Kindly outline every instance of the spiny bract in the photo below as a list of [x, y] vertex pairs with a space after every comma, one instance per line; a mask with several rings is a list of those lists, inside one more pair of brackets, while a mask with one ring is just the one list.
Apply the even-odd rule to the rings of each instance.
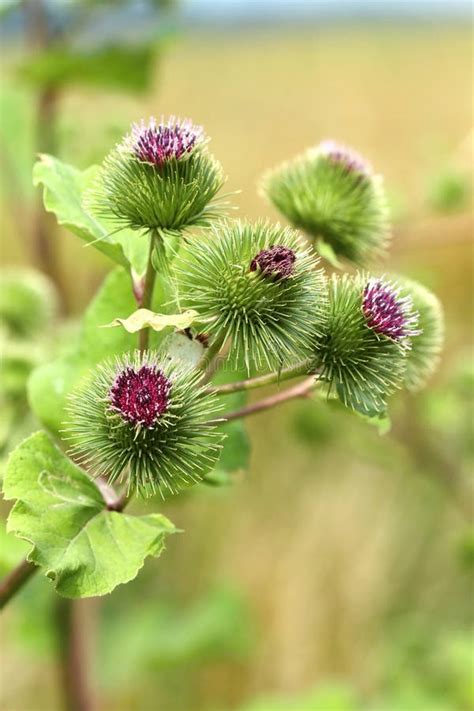
[[[317, 363], [321, 370], [321, 378], [336, 388], [338, 396], [345, 405], [366, 415], [372, 416], [386, 412], [387, 397], [403, 385], [410, 342], [408, 332], [400, 338], [400, 330], [395, 333], [381, 331], [380, 322], [374, 323], [373, 313], [368, 311], [367, 302], [364, 310], [365, 296], [375, 281], [365, 274], [359, 274], [353, 277], [332, 275], [329, 288], [329, 309], [326, 333], [316, 349]], [[406, 300], [401, 297], [397, 307], [403, 314], [403, 323], [397, 322], [398, 329], [403, 329], [404, 323], [413, 324], [414, 315]], [[376, 280], [383, 286], [382, 291], [392, 296], [398, 292], [392, 283]]]
[[214, 198], [224, 182], [222, 168], [218, 162], [207, 150], [207, 140], [201, 127], [196, 127], [189, 120], [181, 121], [172, 117], [167, 121], [156, 122], [153, 118], [147, 123], [134, 124], [129, 135], [109, 153], [102, 164], [95, 189], [90, 193], [88, 200], [92, 209], [105, 216], [114, 219], [120, 225], [132, 228], [173, 232], [183, 230], [191, 226], [207, 226], [210, 220], [220, 214], [220, 204]]
[[180, 287], [184, 305], [198, 312], [206, 330], [212, 338], [223, 342], [229, 339], [235, 360], [243, 359], [248, 369], [281, 368], [311, 355], [312, 342], [321, 332], [326, 298], [326, 280], [321, 271], [317, 270], [317, 258], [292, 229], [266, 223], [228, 222], [215, 227], [206, 237], [190, 241], [186, 251], [179, 260], [178, 267]]
[[217, 407], [215, 397], [199, 385], [200, 372], [193, 372], [168, 358], [152, 352], [141, 354], [137, 351], [98, 365], [72, 395], [68, 407], [69, 421], [66, 427], [73, 456], [95, 474], [106, 477], [110, 483], [123, 479], [127, 481], [129, 491], [138, 491], [145, 495], [168, 492], [172, 493], [199, 481], [212, 469], [218, 459], [221, 437], [210, 420], [215, 418]]
[[318, 147], [310, 149], [291, 161], [286, 162], [263, 177], [262, 191], [280, 211], [294, 226], [303, 230], [315, 239], [317, 248], [320, 241], [328, 245], [336, 255], [360, 265], [365, 265], [381, 255], [387, 246], [388, 236], [387, 207], [381, 175], [374, 175], [369, 164], [353, 150], [329, 141], [324, 141]]

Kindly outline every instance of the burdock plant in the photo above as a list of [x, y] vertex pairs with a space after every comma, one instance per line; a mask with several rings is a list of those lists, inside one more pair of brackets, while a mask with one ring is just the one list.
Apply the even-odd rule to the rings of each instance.
[[[51, 579], [58, 593], [70, 598], [104, 594], [135, 577], [148, 555], [158, 555], [175, 527], [165, 516], [151, 511], [166, 498], [190, 487], [231, 480], [231, 472], [248, 467], [248, 450], [243, 422], [246, 416], [318, 390], [324, 399], [338, 398], [344, 407], [374, 421], [386, 420], [389, 400], [401, 388], [419, 389], [435, 369], [442, 343], [442, 311], [436, 297], [415, 282], [365, 272], [327, 275], [321, 268], [317, 250], [365, 266], [386, 249], [388, 226], [381, 180], [357, 153], [327, 141], [264, 177], [264, 190], [292, 226], [224, 218], [219, 191], [224, 181], [221, 167], [209, 152], [204, 130], [191, 122], [172, 119], [137, 123], [99, 166], [82, 173], [50, 156], [42, 156], [35, 169], [34, 182], [43, 184], [45, 206], [72, 231], [118, 264], [86, 311], [78, 338], [58, 359], [34, 370], [29, 383], [29, 399], [35, 416], [45, 429], [32, 435], [11, 453], [4, 483], [5, 498], [15, 500], [8, 522], [9, 530], [30, 543], [27, 559], [1, 584], [0, 599], [4, 605], [37, 569]], [[132, 496], [149, 497], [148, 514], [123, 513]], [[278, 390], [246, 404], [247, 391], [274, 385]]]

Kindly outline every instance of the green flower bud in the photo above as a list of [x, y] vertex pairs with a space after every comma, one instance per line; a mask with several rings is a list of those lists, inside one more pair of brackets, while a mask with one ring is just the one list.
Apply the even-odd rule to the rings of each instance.
[[406, 387], [412, 391], [417, 391], [423, 388], [427, 381], [437, 368], [444, 340], [444, 319], [442, 306], [437, 297], [429, 290], [417, 282], [402, 277], [398, 280], [403, 290], [412, 300], [413, 304], [419, 315], [419, 322], [420, 332], [411, 339], [411, 348], [407, 355], [407, 368], [405, 378]]
[[214, 467], [219, 455], [221, 436], [209, 421], [216, 416], [216, 398], [199, 385], [200, 372], [187, 369], [180, 363], [152, 352], [141, 353], [132, 354], [99, 365], [80, 385], [70, 398], [66, 433], [72, 444], [71, 451], [76, 460], [85, 465], [94, 475], [106, 477], [110, 483], [119, 480], [127, 480], [129, 491], [138, 491], [144, 495], [172, 493], [199, 481]]
[[321, 271], [316, 270], [317, 259], [293, 230], [266, 223], [231, 222], [218, 225], [203, 239], [189, 241], [187, 249], [179, 260], [178, 268], [183, 306], [196, 310], [205, 324], [205, 330], [212, 338], [223, 341], [229, 339], [231, 346], [231, 355], [237, 360], [243, 359], [248, 369], [279, 368], [311, 355], [313, 341], [322, 331], [322, 321], [326, 308], [326, 280]]
[[180, 231], [191, 226], [207, 226], [209, 222], [219, 211], [214, 198], [224, 183], [221, 165], [207, 152], [207, 140], [204, 136], [202, 128], [194, 126], [188, 121], [180, 121], [172, 117], [166, 122], [157, 123], [153, 118], [146, 124], [134, 125], [130, 134], [105, 159], [101, 168], [96, 188], [90, 198], [93, 207], [100, 213], [108, 217], [112, 216], [119, 224], [134, 229], [154, 229], [164, 231]]
[[315, 148], [310, 149], [293, 160], [282, 165], [263, 177], [262, 191], [291, 223], [313, 237], [323, 253], [323, 247], [327, 245], [334, 254], [360, 265], [365, 265], [381, 255], [387, 246], [388, 230], [386, 200], [381, 176], [373, 174], [370, 165], [355, 152], [331, 141], [325, 141]]
[[409, 299], [401, 295], [400, 290], [384, 280], [373, 279], [364, 274], [332, 276], [329, 287], [329, 311], [326, 332], [317, 350], [317, 363], [321, 369], [321, 378], [330, 384], [330, 388], [334, 386], [341, 401], [348, 407], [370, 416], [385, 412], [387, 404], [387, 397], [403, 385], [411, 337], [416, 333], [417, 319]]

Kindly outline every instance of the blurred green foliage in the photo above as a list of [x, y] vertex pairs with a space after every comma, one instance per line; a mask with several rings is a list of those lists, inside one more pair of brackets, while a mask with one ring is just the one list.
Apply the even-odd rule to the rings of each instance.
[[8, 268], [0, 271], [0, 466], [3, 471], [6, 455], [22, 439], [31, 432], [35, 425], [35, 421], [28, 407], [26, 392], [27, 381], [32, 371], [48, 357], [53, 347], [53, 325], [56, 321], [58, 305], [57, 295], [53, 285], [44, 275], [33, 270], [22, 268]]
[[[296, 711], [471, 711], [473, 652], [471, 632], [473, 533], [451, 501], [450, 490], [423, 458], [416, 465], [403, 437], [397, 440], [400, 421], [421, 426], [468, 480], [472, 466], [472, 357], [461, 350], [469, 339], [466, 317], [468, 299], [466, 231], [454, 221], [420, 234], [396, 234], [396, 259], [418, 263], [434, 279], [448, 313], [448, 350], [440, 377], [425, 392], [395, 414], [394, 433], [383, 438], [359, 420], [326, 404], [298, 402], [283, 412], [252, 421], [253, 445], [250, 474], [233, 487], [201, 488], [193, 500], [186, 495], [166, 505], [171, 519], [187, 530], [186, 543], [179, 552], [171, 542], [165, 567], [148, 567], [132, 589], [121, 589], [103, 602], [93, 601], [87, 611], [98, 636], [99, 652], [93, 662], [102, 708], [117, 711], [160, 707], [177, 711], [247, 709]], [[192, 38], [172, 56], [160, 104], [203, 120], [236, 187], [253, 185], [270, 158], [283, 159], [330, 132], [372, 149], [372, 153], [402, 188], [392, 201], [405, 218], [417, 211], [416, 195], [431, 218], [436, 207], [426, 199], [426, 168], [419, 159], [419, 144], [441, 134], [454, 143], [466, 125], [466, 111], [459, 102], [470, 95], [458, 66], [467, 49], [460, 33], [420, 32], [357, 32], [351, 27], [348, 32], [286, 35], [241, 40]], [[51, 671], [55, 654], [54, 601], [48, 581], [38, 578], [27, 585], [4, 616], [5, 674], [13, 689], [4, 706], [56, 710]], [[30, 93], [10, 76], [0, 91], [0, 140], [2, 148], [2, 205], [4, 254], [26, 261], [25, 251], [17, 250], [26, 196], [31, 196], [34, 116]], [[60, 117], [60, 146], [67, 159], [84, 166], [98, 158], [126, 129], [128, 122], [158, 107], [155, 93], [140, 101], [77, 92]], [[90, 301], [104, 268], [90, 250], [74, 249], [73, 240], [61, 233], [56, 244], [69, 252], [64, 264], [76, 307]], [[17, 384], [23, 405], [21, 417], [10, 397], [2, 407], [1, 435], [10, 433], [4, 452], [38, 425], [25, 418], [24, 380], [29, 364], [5, 380]], [[24, 556], [27, 545], [0, 531], [0, 563], [2, 575]], [[21, 339], [4, 321], [1, 330], [24, 354], [50, 334], [21, 326]], [[76, 329], [54, 324], [53, 353], [67, 351], [77, 338]], [[246, 214], [261, 212], [261, 204], [249, 186], [241, 203]], [[239, 465], [240, 452], [248, 463], [249, 452], [239, 432], [229, 462]], [[238, 588], [215, 589], [215, 580], [230, 578]], [[393, 608], [404, 623], [401, 633], [393, 625]], [[270, 136], [283, 106], [286, 118]], [[457, 185], [456, 212], [465, 209]], [[277, 688], [299, 688], [300, 692], [275, 694]], [[337, 630], [342, 630], [343, 646], [337, 647]], [[77, 113], [82, 112], [85, 124], [78, 125]], [[328, 685], [317, 680], [343, 679]], [[244, 160], [240, 146], [248, 146]]]
[[142, 92], [148, 88], [155, 65], [156, 46], [151, 44], [136, 48], [115, 46], [96, 49], [86, 54], [76, 54], [65, 48], [55, 49], [42, 53], [39, 57], [23, 62], [19, 70], [19, 76], [33, 86], [52, 86], [57, 87], [84, 84], [99, 88], [103, 87], [125, 91]]
[[471, 182], [469, 176], [465, 171], [457, 170], [453, 168], [446, 168], [432, 179], [428, 191], [428, 203], [431, 209], [437, 212], [444, 213], [450, 213], [460, 211], [468, 207], [471, 196]]

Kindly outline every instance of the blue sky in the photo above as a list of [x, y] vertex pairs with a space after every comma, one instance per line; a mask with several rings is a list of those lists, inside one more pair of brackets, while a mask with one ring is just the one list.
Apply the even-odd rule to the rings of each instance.
[[242, 8], [250, 10], [258, 6], [280, 6], [290, 8], [295, 5], [303, 7], [307, 6], [312, 8], [337, 6], [338, 9], [349, 8], [381, 8], [405, 10], [409, 7], [414, 5], [427, 10], [452, 9], [457, 6], [463, 8], [469, 7], [469, 0], [180, 0], [184, 6], [196, 8], [209, 8], [218, 9], [222, 7]]
[[455, 18], [468, 19], [471, 13], [471, 4], [469, 0], [180, 0], [184, 15], [192, 21], [197, 20], [225, 21], [258, 19], [278, 21], [308, 17], [316, 19], [370, 18], [372, 17], [435, 20], [446, 18]]

